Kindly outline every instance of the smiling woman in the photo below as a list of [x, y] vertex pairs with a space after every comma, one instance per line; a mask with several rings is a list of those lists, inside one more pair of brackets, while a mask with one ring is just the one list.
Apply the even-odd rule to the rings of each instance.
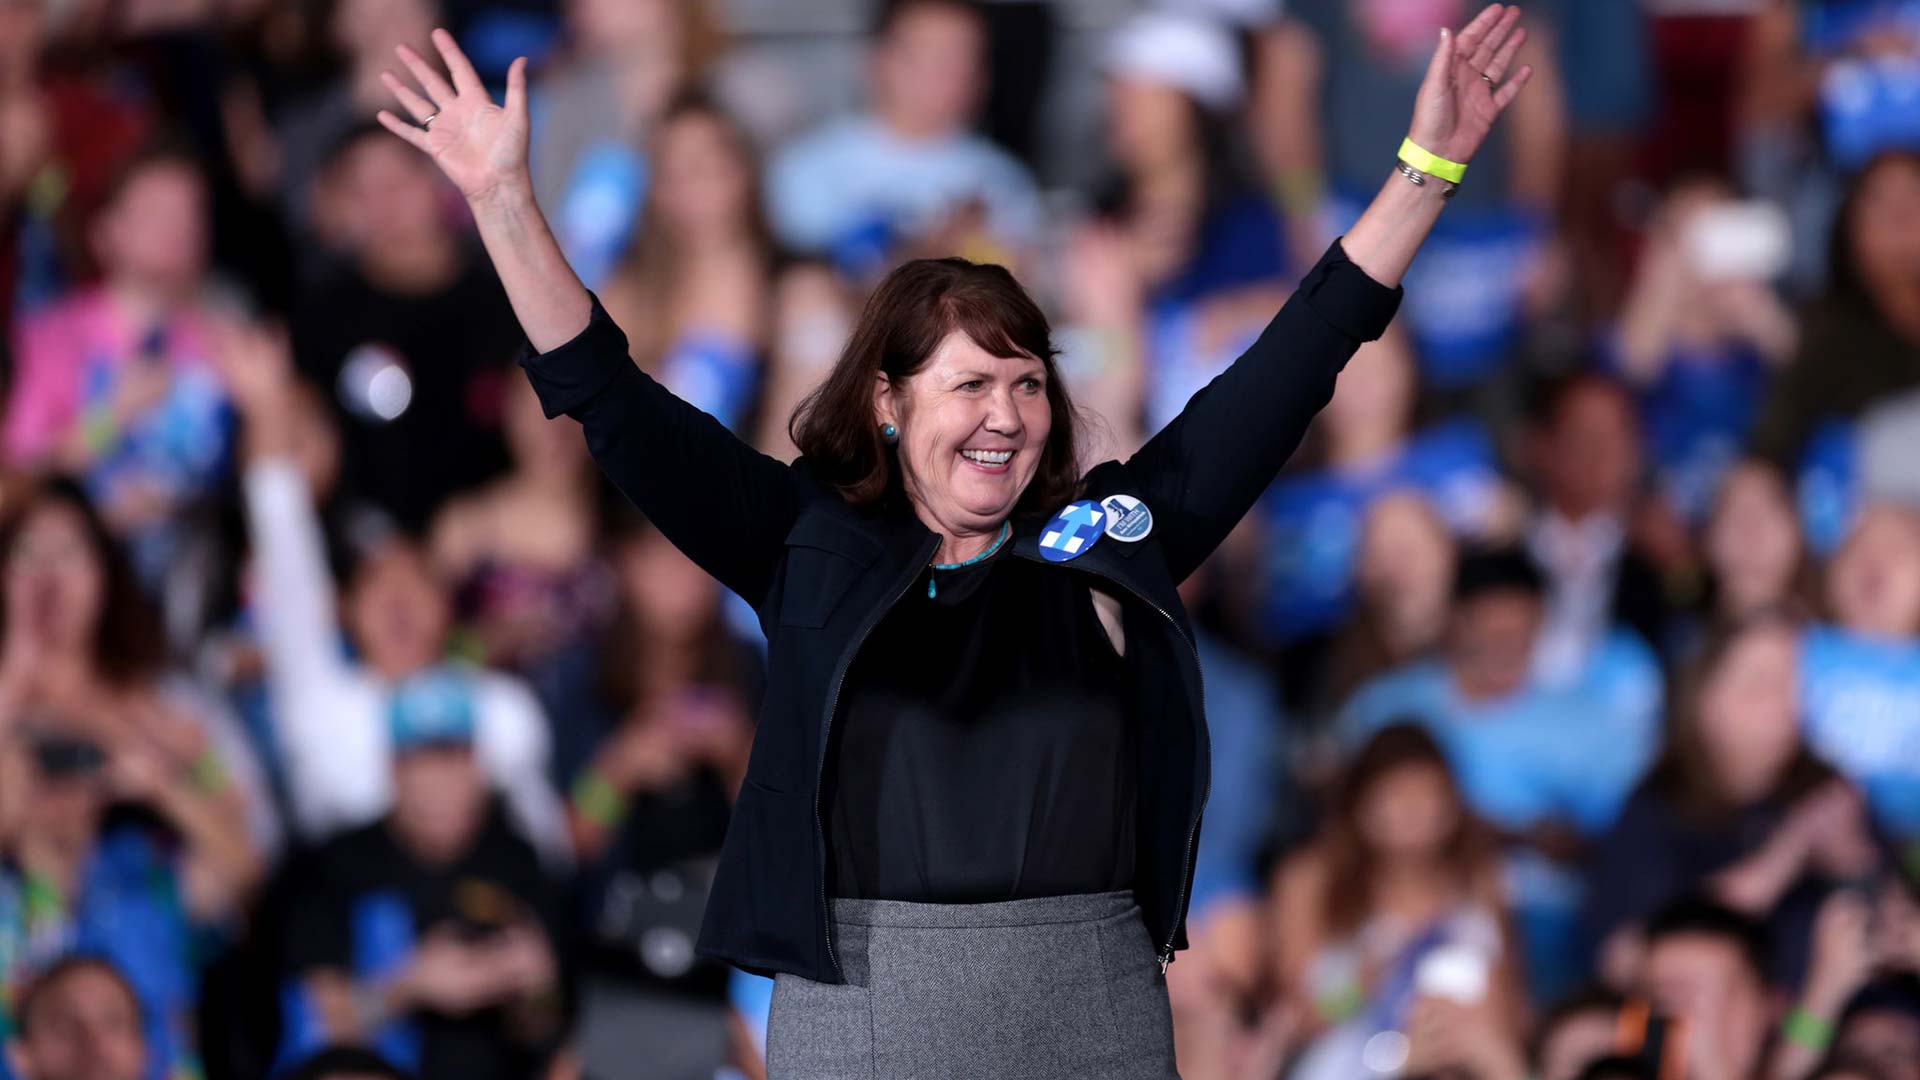
[[1524, 37], [1517, 10], [1495, 4], [1437, 46], [1397, 168], [1384, 158], [1381, 193], [1346, 236], [1331, 246], [1251, 349], [1130, 458], [1078, 471], [1074, 409], [1056, 374], [1047, 320], [1006, 270], [953, 259], [911, 261], [888, 275], [870, 300], [840, 362], [791, 425], [802, 458], [787, 464], [758, 453], [630, 363], [626, 339], [566, 263], [530, 193], [524, 63], [511, 68], [505, 108], [495, 105], [449, 35], [435, 34], [447, 76], [404, 47], [399, 55], [420, 87], [385, 78], [418, 127], [383, 112], [387, 128], [429, 154], [465, 194], [530, 345], [522, 361], [548, 415], [576, 417], [602, 470], [699, 566], [754, 605], [768, 634], [768, 691], [701, 930], [699, 952], [777, 977], [768, 1040], [771, 1076], [938, 1076], [1163, 1078], [1176, 1075], [1164, 968], [1180, 948], [1209, 773], [1201, 667], [1177, 587], [1217, 548], [1283, 466], [1359, 343], [1379, 337], [1399, 304], [1398, 283], [1489, 129], [1530, 75], [1509, 69]]
[[1080, 480], [1075, 410], [1058, 376], [1046, 318], [1027, 293], [1004, 268], [944, 259], [915, 261], [890, 274], [871, 297], [841, 360], [827, 379], [798, 409], [789, 430], [805, 459], [823, 464], [822, 476], [850, 504], [865, 507], [898, 490], [933, 520], [926, 522], [943, 537], [938, 562], [959, 562], [982, 552], [1016, 509], [1035, 510], [1057, 506], [1073, 497]]

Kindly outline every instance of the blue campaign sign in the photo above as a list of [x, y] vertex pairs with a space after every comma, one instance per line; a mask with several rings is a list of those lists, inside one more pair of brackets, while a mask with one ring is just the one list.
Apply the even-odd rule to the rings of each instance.
[[1043, 557], [1049, 561], [1064, 562], [1084, 554], [1100, 539], [1107, 514], [1094, 501], [1082, 500], [1071, 503], [1056, 514], [1043, 529], [1039, 544]]

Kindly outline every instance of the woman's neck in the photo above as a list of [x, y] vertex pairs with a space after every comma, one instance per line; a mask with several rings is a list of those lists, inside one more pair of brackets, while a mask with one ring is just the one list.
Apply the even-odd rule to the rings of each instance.
[[1004, 522], [990, 531], [979, 533], [968, 532], [952, 535], [942, 534], [942, 540], [935, 556], [935, 564], [950, 565], [976, 559], [991, 551], [1007, 527]]

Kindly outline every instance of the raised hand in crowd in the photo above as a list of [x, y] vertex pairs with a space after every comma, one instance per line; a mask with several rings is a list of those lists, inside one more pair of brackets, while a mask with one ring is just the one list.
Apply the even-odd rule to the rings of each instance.
[[1445, 997], [1428, 996], [1415, 1000], [1407, 1023], [1409, 1046], [1405, 1075], [1416, 1076], [1462, 1072], [1476, 1080], [1525, 1080], [1528, 1074], [1524, 1052], [1512, 1028], [1513, 1018], [1502, 1014], [1491, 995], [1471, 1004]]

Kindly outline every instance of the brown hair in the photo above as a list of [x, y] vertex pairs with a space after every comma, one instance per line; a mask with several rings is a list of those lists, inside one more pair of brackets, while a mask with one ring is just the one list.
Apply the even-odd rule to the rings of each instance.
[[[607, 291], [621, 290], [631, 303], [630, 316], [623, 322], [635, 328], [629, 332], [632, 356], [642, 367], [650, 371], [672, 344], [670, 335], [676, 332], [669, 307], [673, 288], [682, 278], [689, 256], [662, 222], [656, 185], [651, 185], [633, 240]], [[735, 119], [707, 94], [691, 90], [674, 98], [654, 127], [656, 162], [659, 140], [671, 125], [686, 118], [707, 119], [719, 127], [746, 180], [744, 225], [758, 255], [761, 272], [771, 274], [774, 262], [774, 242], [764, 214], [759, 163], [751, 142]]]
[[1322, 847], [1328, 860], [1327, 888], [1322, 899], [1322, 916], [1333, 935], [1346, 935], [1357, 931], [1375, 906], [1371, 880], [1378, 868], [1376, 856], [1361, 831], [1359, 819], [1363, 803], [1382, 779], [1400, 769], [1425, 765], [1439, 771], [1458, 814], [1457, 824], [1445, 843], [1442, 862], [1463, 894], [1467, 894], [1495, 868], [1496, 848], [1489, 830], [1471, 814], [1441, 748], [1426, 731], [1410, 723], [1395, 723], [1380, 730], [1366, 743], [1345, 770], [1335, 792], [1329, 818], [1322, 831]]
[[1044, 365], [1052, 428], [1038, 468], [1015, 513], [1053, 507], [1072, 498], [1079, 488], [1077, 412], [1058, 373], [1048, 323], [1035, 301], [1004, 267], [954, 258], [912, 260], [889, 273], [868, 300], [840, 358], [824, 382], [797, 407], [789, 423], [790, 437], [818, 474], [854, 505], [873, 504], [900, 482], [891, 452], [882, 438], [873, 402], [876, 373], [884, 373], [896, 384], [918, 373], [948, 334], [961, 331], [983, 350], [999, 358], [1033, 357]]
[[[10, 559], [16, 542], [33, 516], [43, 510], [64, 506], [79, 516], [102, 581], [100, 604], [92, 640], [90, 657], [98, 674], [117, 688], [133, 686], [157, 675], [166, 663], [166, 644], [158, 615], [137, 582], [131, 566], [84, 491], [72, 481], [57, 478], [46, 482], [16, 506], [0, 527], [0, 558]], [[9, 630], [5, 623], [5, 605], [0, 603], [0, 640]], [[0, 598], [4, 597], [4, 576], [0, 574]]]
[[[1646, 786], [1665, 795], [1679, 812], [1696, 821], [1712, 822], [1739, 811], [1722, 789], [1711, 766], [1711, 755], [1700, 732], [1699, 709], [1707, 684], [1737, 644], [1747, 635], [1770, 627], [1797, 628], [1797, 621], [1785, 611], [1777, 609], [1763, 612], [1712, 633], [1670, 682], [1667, 724], [1662, 754], [1647, 774]], [[1769, 796], [1786, 804], [1797, 800], [1838, 775], [1802, 741]]]

